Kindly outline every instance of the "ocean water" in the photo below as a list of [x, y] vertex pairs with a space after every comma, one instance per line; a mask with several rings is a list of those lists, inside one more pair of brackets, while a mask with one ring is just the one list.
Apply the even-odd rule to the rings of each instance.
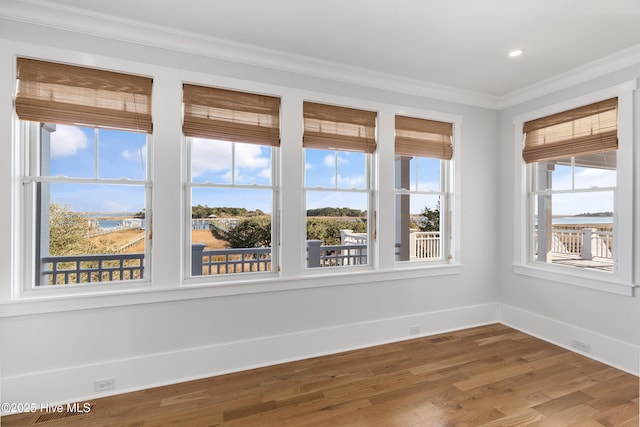
[[609, 224], [613, 222], [613, 217], [602, 217], [570, 216], [565, 217], [552, 217], [552, 224]]
[[115, 220], [99, 219], [101, 220], [97, 220], [97, 228], [101, 229], [102, 230], [107, 230], [117, 228], [122, 226], [123, 224], [122, 220]]

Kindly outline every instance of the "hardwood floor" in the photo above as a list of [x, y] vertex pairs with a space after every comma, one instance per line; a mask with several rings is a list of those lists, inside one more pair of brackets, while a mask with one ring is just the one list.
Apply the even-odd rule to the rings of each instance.
[[582, 426], [610, 426], [639, 427], [639, 381], [637, 377], [550, 344], [500, 324], [486, 326], [300, 361], [109, 397], [90, 401], [91, 411], [83, 414], [63, 413], [64, 418], [48, 420], [42, 417], [59, 418], [59, 414], [20, 414], [2, 417], [2, 426], [32, 425], [53, 426], [302, 426]]

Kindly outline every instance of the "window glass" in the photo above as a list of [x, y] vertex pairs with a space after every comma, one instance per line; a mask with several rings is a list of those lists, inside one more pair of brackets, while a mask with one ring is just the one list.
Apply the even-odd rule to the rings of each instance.
[[274, 193], [274, 158], [277, 148], [264, 145], [196, 138], [186, 138], [190, 148], [189, 165], [190, 175], [189, 192], [191, 216], [190, 232], [191, 252], [190, 276], [215, 275], [224, 275], [275, 271], [276, 266], [273, 240], [275, 236], [274, 215], [275, 208]]
[[445, 190], [448, 182], [445, 178], [444, 171], [448, 170], [450, 161], [431, 158], [400, 156], [396, 156], [396, 196], [395, 249], [396, 261], [439, 261], [448, 259], [449, 248], [447, 247], [449, 240], [445, 225], [448, 218], [445, 214], [451, 195]]
[[365, 153], [305, 148], [305, 190], [307, 257], [307, 268], [330, 267], [341, 267], [370, 264], [369, 250], [369, 207], [370, 203], [369, 184], [369, 168], [368, 163], [370, 155]]
[[530, 169], [532, 176], [533, 190], [531, 194], [531, 224], [532, 261], [612, 272], [614, 268], [614, 246], [616, 179], [616, 151], [579, 157], [570, 157], [531, 164]]
[[33, 163], [28, 175], [29, 191], [34, 196], [28, 198], [35, 225], [33, 232], [35, 257], [33, 266], [35, 286], [62, 285], [139, 280], [145, 277], [146, 240], [148, 231], [145, 215], [147, 204], [147, 136], [139, 133], [64, 125], [24, 123], [31, 131], [24, 134], [29, 135], [30, 153], [37, 153], [37, 161]]

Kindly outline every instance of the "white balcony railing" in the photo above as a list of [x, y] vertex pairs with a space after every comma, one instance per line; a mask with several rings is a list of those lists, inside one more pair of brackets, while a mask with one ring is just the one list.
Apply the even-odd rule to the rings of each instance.
[[[612, 249], [613, 239], [613, 233], [610, 231], [600, 231], [594, 228], [586, 228], [579, 230], [562, 229], [557, 227], [552, 227], [552, 243], [551, 250], [552, 254], [567, 257], [585, 260], [591, 260], [595, 258], [609, 260], [613, 259]], [[538, 235], [536, 230], [534, 234], [535, 248], [535, 253], [537, 253]]]

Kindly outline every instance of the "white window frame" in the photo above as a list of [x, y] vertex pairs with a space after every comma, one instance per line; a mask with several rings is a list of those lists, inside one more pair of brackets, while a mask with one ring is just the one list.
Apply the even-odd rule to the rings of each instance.
[[[381, 118], [386, 119], [386, 123], [391, 124], [391, 128], [386, 130], [392, 142], [395, 137], [395, 116], [399, 115], [454, 124], [452, 137], [453, 153], [452, 159], [447, 161], [446, 184], [443, 188], [447, 194], [448, 209], [441, 206], [441, 218], [445, 220], [440, 227], [446, 231], [445, 242], [447, 249], [447, 255], [446, 259], [435, 261], [395, 261], [395, 247], [391, 248], [394, 258], [384, 264], [395, 271], [419, 271], [426, 276], [434, 276], [456, 274], [460, 273], [462, 265], [461, 246], [461, 208], [462, 204], [460, 187], [461, 161], [463, 148], [462, 137], [463, 116], [429, 110], [406, 108], [388, 111], [389, 116], [381, 113]], [[396, 194], [400, 194], [395, 187], [395, 148], [393, 143], [381, 148], [392, 160], [391, 166], [392, 174], [388, 183], [381, 183], [381, 193], [383, 185], [385, 195], [389, 194], [393, 199], [391, 205], [395, 220], [395, 200]], [[395, 233], [390, 244], [395, 245]]]
[[[151, 286], [151, 263], [150, 226], [145, 229], [144, 274], [143, 279], [108, 281], [50, 286], [36, 286], [36, 263], [40, 262], [37, 253], [36, 230], [42, 225], [38, 223], [36, 209], [37, 183], [114, 184], [145, 186], [145, 216], [148, 224], [152, 224], [152, 185], [151, 174], [152, 150], [151, 135], [146, 135], [146, 148], [147, 152], [146, 175], [144, 180], [121, 179], [92, 177], [82, 178], [59, 176], [40, 176], [39, 167], [42, 160], [40, 151], [41, 123], [16, 119], [20, 146], [20, 170], [21, 182], [20, 197], [21, 214], [24, 219], [21, 223], [21, 245], [20, 269], [23, 280], [21, 286], [17, 289], [18, 297], [36, 297], [54, 295], [67, 295], [104, 292], [116, 290], [127, 290]], [[96, 139], [93, 144], [99, 144], [97, 128], [87, 126], [96, 129]], [[98, 163], [96, 150], [94, 161], [96, 168]], [[98, 173], [97, 168], [94, 173]]]
[[[515, 202], [514, 233], [514, 251], [515, 257], [513, 267], [516, 274], [533, 277], [576, 286], [629, 296], [633, 295], [632, 265], [634, 260], [632, 231], [633, 216], [633, 93], [637, 86], [634, 80], [520, 115], [513, 118], [514, 132], [514, 198]], [[525, 122], [607, 99], [618, 96], [618, 126], [617, 175], [614, 207], [614, 272], [605, 272], [536, 262], [532, 260], [531, 228], [529, 224], [531, 220], [532, 203], [528, 196], [531, 188], [532, 164], [526, 164], [522, 158], [522, 149], [524, 137], [522, 130]]]
[[[192, 156], [192, 137], [183, 137], [183, 144], [185, 148], [185, 173], [184, 216], [185, 220], [184, 231], [184, 251], [185, 258], [183, 275], [185, 284], [211, 283], [216, 284], [229, 282], [233, 283], [264, 279], [274, 279], [278, 277], [280, 266], [279, 259], [280, 237], [279, 214], [280, 210], [279, 206], [280, 192], [279, 180], [280, 172], [279, 162], [280, 148], [261, 145], [270, 149], [271, 153], [271, 185], [245, 184], [235, 184], [236, 169], [235, 154], [236, 142], [227, 141], [232, 144], [231, 183], [214, 183], [210, 182], [198, 183], [193, 183], [191, 166]], [[258, 272], [214, 274], [204, 274], [200, 276], [193, 276], [191, 273], [192, 259], [191, 243], [192, 193], [193, 188], [203, 188], [272, 190], [271, 260], [272, 266], [272, 271]], [[211, 140], [211, 144], [215, 144], [216, 140]]]

